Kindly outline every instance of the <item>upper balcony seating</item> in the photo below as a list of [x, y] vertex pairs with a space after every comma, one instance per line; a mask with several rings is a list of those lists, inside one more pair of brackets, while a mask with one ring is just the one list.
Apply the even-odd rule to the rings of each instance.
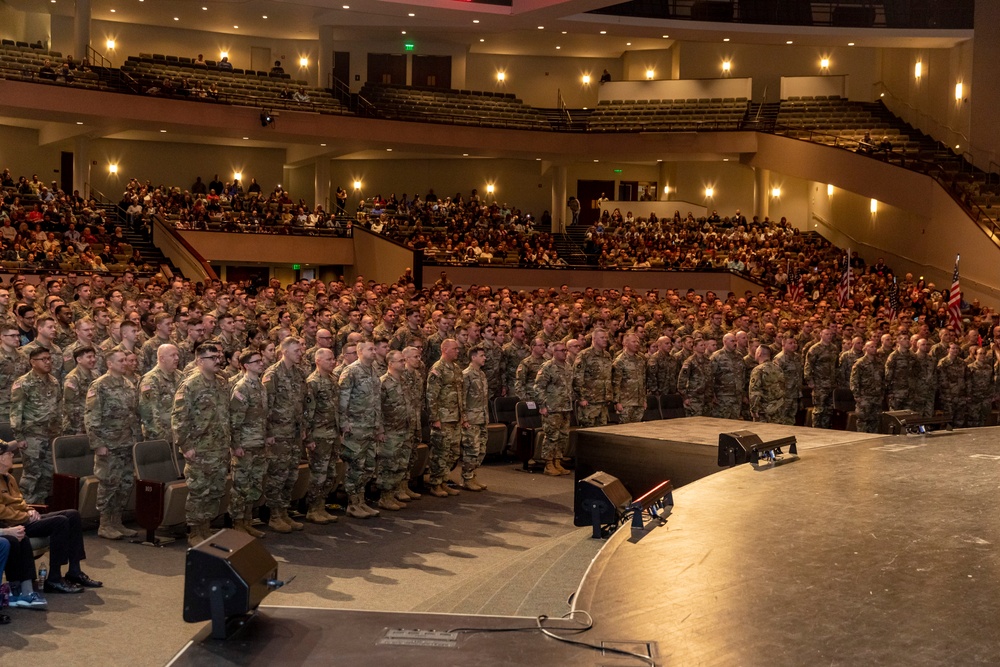
[[538, 110], [526, 105], [512, 94], [397, 85], [368, 83], [361, 89], [361, 96], [373, 105], [381, 118], [517, 129], [551, 130], [551, 126], [547, 120]]
[[729, 130], [740, 129], [747, 110], [747, 98], [693, 98], [670, 100], [602, 100], [589, 118], [587, 129], [592, 132]]

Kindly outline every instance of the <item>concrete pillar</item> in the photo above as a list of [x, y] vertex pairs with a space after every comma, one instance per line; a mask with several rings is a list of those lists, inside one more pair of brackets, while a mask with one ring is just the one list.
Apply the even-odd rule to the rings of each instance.
[[78, 62], [87, 57], [86, 47], [90, 45], [91, 0], [76, 0], [76, 9], [74, 21], [74, 41], [73, 45], [74, 51], [72, 55]]
[[757, 215], [762, 221], [769, 213], [770, 191], [770, 170], [757, 167], [754, 170], [754, 215]]
[[90, 183], [91, 163], [89, 147], [89, 138], [83, 136], [74, 138], [73, 163], [73, 186], [74, 190], [78, 190], [82, 196], [89, 196], [87, 189]]
[[329, 158], [324, 156], [319, 158], [315, 162], [315, 194], [314, 205], [322, 205], [325, 211], [331, 211], [330, 191], [331, 187], [330, 164]]
[[[658, 189], [657, 198], [658, 201], [667, 201], [678, 196], [677, 189], [677, 163], [673, 162], [663, 161], [658, 164], [658, 181], [657, 185]], [[669, 193], [665, 188], [670, 187]]]
[[[335, 45], [334, 44], [334, 27], [323, 25], [319, 27], [319, 51], [317, 59], [319, 83], [319, 87], [330, 87], [332, 84]], [[348, 80], [345, 84], [350, 85]]]
[[567, 183], [567, 170], [566, 166], [555, 166], [552, 174], [551, 197], [551, 208], [552, 224], [551, 231], [554, 233], [564, 232], [567, 226], [569, 213], [567, 205], [568, 200]]

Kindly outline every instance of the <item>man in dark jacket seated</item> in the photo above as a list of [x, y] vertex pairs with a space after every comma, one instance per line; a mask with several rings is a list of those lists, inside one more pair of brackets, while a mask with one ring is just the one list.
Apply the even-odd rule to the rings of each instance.
[[[0, 528], [13, 529], [23, 537], [17, 537], [17, 544], [11, 544], [11, 552], [8, 564], [8, 579], [13, 582], [18, 579], [23, 583], [18, 598], [25, 597], [24, 581], [34, 580], [34, 566], [29, 538], [38, 537], [49, 537], [50, 568], [44, 584], [44, 593], [80, 593], [85, 588], [99, 588], [104, 584], [91, 578], [82, 571], [81, 562], [86, 558], [83, 541], [80, 515], [75, 509], [41, 514], [26, 503], [10, 470], [13, 465], [13, 454], [18, 445], [0, 441]], [[11, 576], [10, 559], [20, 563], [25, 560], [23, 570]], [[44, 599], [41, 605], [15, 604], [12, 596], [12, 606], [44, 606]], [[69, 564], [65, 577], [61, 574], [63, 566]], [[32, 594], [28, 583], [28, 598]], [[23, 532], [15, 529], [22, 528]]]

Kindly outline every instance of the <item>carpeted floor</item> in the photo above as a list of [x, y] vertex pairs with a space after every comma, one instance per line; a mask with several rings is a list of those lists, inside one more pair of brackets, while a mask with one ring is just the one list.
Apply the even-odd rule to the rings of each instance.
[[[602, 542], [590, 539], [590, 529], [572, 526], [572, 477], [553, 478], [516, 471], [509, 463], [486, 466], [479, 478], [491, 488], [478, 494], [468, 492], [443, 500], [426, 495], [407, 509], [364, 522], [342, 518], [330, 527], [307, 525], [304, 531], [287, 536], [270, 534], [263, 543], [278, 561], [280, 578], [296, 580], [267, 598], [266, 604], [383, 610], [477, 613], [508, 615], [564, 614], [569, 608], [568, 601]], [[181, 540], [160, 549], [100, 539], [91, 531], [86, 534], [88, 574], [105, 582], [103, 589], [70, 596], [50, 594], [48, 611], [8, 610], [14, 622], [0, 628], [0, 649], [16, 649], [19, 657], [61, 662], [66, 665], [95, 664], [163, 665], [202, 627], [183, 623], [181, 616], [186, 543]]]

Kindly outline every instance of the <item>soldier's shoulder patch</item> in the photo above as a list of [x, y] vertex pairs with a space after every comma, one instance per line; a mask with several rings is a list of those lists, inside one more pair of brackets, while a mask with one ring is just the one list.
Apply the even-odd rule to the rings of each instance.
[[12, 386], [12, 390], [16, 390], [20, 388], [22, 385], [22, 381], [23, 380], [19, 379], [14, 382]]
[[429, 374], [437, 376], [440, 376], [440, 374], [437, 367], [432, 367], [432, 368], [429, 372]]
[[89, 398], [93, 397], [97, 395], [97, 387], [92, 385], [88, 391], [87, 396]]
[[67, 379], [65, 382], [65, 387], [69, 389], [76, 390], [77, 388], [75, 381], [72, 379]]
[[148, 381], [144, 381], [140, 386], [140, 390], [143, 392], [152, 391], [153, 387], [152, 383]]
[[233, 395], [233, 397], [240, 401], [244, 401], [245, 399], [243, 395], [240, 391], [236, 390], [234, 390]]

